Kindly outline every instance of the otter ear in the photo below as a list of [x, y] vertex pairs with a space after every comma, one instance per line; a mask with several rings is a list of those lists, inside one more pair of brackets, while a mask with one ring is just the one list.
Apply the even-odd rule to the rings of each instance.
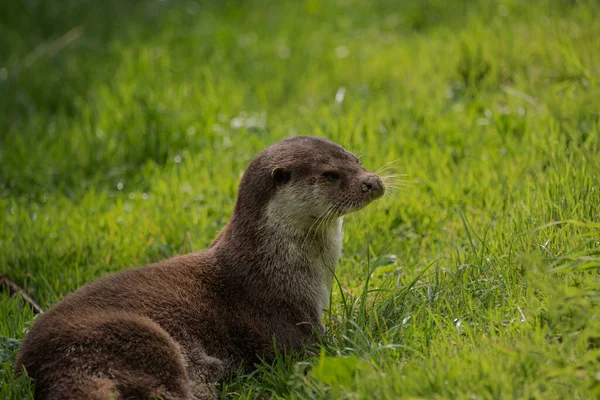
[[291, 172], [288, 171], [281, 167], [277, 167], [272, 170], [271, 175], [271, 179], [277, 184], [283, 184], [289, 181], [291, 177]]

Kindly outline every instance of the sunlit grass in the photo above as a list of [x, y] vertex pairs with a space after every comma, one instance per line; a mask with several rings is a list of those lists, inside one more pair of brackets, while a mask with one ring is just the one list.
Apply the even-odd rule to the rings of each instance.
[[[326, 322], [329, 334], [311, 357], [283, 357], [261, 364], [253, 375], [229, 380], [222, 385], [223, 396], [251, 398], [584, 398], [600, 396], [600, 128], [600, 7], [593, 1], [490, 2], [292, 1], [267, 7], [261, 2], [145, 1], [133, 7], [119, 1], [89, 2], [66, 0], [51, 8], [34, 1], [16, 2], [0, 16], [0, 271], [21, 285], [44, 309], [86, 283], [110, 273], [207, 246], [226, 222], [233, 206], [239, 176], [253, 155], [276, 140], [299, 133], [329, 137], [359, 155], [364, 165], [397, 181], [388, 195], [345, 221], [345, 244]], [[12, 379], [11, 364], [18, 345], [34, 315], [15, 298], [0, 297], [0, 398], [21, 399], [31, 395], [29, 381]]]

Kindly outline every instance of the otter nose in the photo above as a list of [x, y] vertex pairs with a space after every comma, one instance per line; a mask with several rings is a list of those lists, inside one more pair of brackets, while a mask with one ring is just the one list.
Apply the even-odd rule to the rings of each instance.
[[374, 175], [370, 175], [367, 179], [363, 181], [362, 186], [362, 192], [371, 192], [375, 196], [379, 196], [383, 194], [384, 188], [383, 184], [378, 176]]

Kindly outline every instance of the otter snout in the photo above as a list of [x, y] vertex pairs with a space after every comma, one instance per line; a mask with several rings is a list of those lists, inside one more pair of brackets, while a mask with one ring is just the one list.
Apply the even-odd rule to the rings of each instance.
[[370, 192], [370, 195], [374, 198], [380, 197], [384, 194], [385, 190], [383, 183], [378, 176], [373, 174], [368, 176], [362, 183], [362, 192]]

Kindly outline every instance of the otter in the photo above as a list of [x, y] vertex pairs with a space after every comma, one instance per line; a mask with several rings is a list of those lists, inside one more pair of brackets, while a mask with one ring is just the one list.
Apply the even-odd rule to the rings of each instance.
[[282, 140], [265, 149], [251, 161], [240, 182], [237, 199], [231, 218], [209, 248], [193, 253], [174, 257], [149, 266], [123, 271], [91, 283], [64, 298], [35, 322], [23, 341], [15, 366], [17, 374], [24, 368], [34, 381], [35, 399], [211, 399], [217, 397], [217, 382], [240, 368], [251, 368], [262, 359], [274, 357], [276, 352], [296, 352], [317, 342], [324, 331], [322, 315], [328, 304], [334, 270], [341, 254], [342, 238], [342, 216], [360, 209], [384, 194], [385, 186], [379, 177], [363, 168], [358, 158], [337, 144], [324, 138], [301, 136]]

